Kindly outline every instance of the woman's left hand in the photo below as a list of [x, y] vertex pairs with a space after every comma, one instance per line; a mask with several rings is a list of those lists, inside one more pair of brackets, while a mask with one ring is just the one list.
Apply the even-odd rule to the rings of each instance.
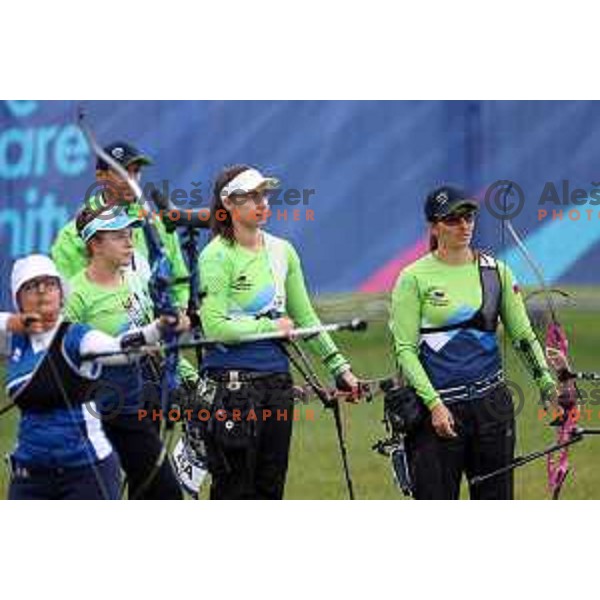
[[555, 348], [550, 347], [546, 349], [546, 358], [551, 367], [557, 372], [559, 373], [570, 370], [567, 357], [559, 350]]

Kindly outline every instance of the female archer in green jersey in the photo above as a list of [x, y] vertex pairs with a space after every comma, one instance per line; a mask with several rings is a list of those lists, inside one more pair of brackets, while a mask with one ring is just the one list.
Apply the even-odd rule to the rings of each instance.
[[[212, 478], [211, 499], [281, 499], [284, 492], [292, 427], [292, 382], [288, 358], [282, 343], [270, 341], [235, 343], [245, 335], [280, 331], [288, 334], [295, 326], [303, 327], [317, 325], [319, 321], [308, 296], [298, 255], [290, 243], [267, 233], [262, 228], [269, 216], [268, 191], [278, 185], [278, 181], [244, 164], [224, 169], [214, 185], [212, 215], [213, 238], [200, 256], [200, 279], [205, 293], [201, 309], [201, 320], [206, 336], [232, 342], [208, 349], [203, 362], [204, 374], [218, 386], [213, 406], [230, 414], [239, 409], [242, 421], [210, 419], [206, 444], [209, 468]], [[328, 334], [322, 333], [308, 342], [341, 388], [356, 390], [359, 385], [348, 364]], [[246, 420], [251, 410], [256, 412], [257, 421]]]
[[[425, 214], [430, 226], [430, 252], [404, 269], [398, 278], [393, 294], [390, 326], [394, 337], [396, 358], [407, 382], [416, 392], [426, 409], [424, 418], [416, 430], [407, 436], [406, 445], [415, 499], [455, 499], [459, 497], [461, 477], [464, 473], [470, 479], [510, 464], [513, 459], [515, 434], [514, 410], [511, 395], [504, 381], [500, 351], [496, 331], [499, 320], [534, 380], [544, 400], [553, 400], [556, 394], [556, 386], [529, 321], [519, 289], [509, 268], [492, 257], [474, 250], [471, 245], [478, 204], [461, 190], [448, 186], [434, 190], [426, 199]], [[513, 495], [513, 476], [512, 471], [469, 487], [471, 499], [511, 499]]]
[[[127, 268], [134, 258], [133, 228], [141, 226], [140, 220], [125, 213], [112, 217], [85, 207], [77, 216], [77, 230], [87, 250], [88, 266], [69, 281], [70, 293], [65, 310], [71, 321], [86, 323], [103, 332], [115, 335], [135, 325], [142, 326], [152, 320], [151, 302], [146, 283], [147, 279], [140, 271]], [[152, 378], [140, 364], [134, 364], [104, 369], [104, 388], [98, 392], [97, 405], [107, 437], [117, 452], [127, 479], [130, 499], [180, 499], [182, 494], [169, 460], [164, 459], [165, 448], [156, 427], [149, 418], [139, 418], [139, 412], [148, 393], [154, 392]], [[187, 318], [182, 316], [178, 328], [187, 328]], [[142, 259], [136, 253], [136, 262]]]

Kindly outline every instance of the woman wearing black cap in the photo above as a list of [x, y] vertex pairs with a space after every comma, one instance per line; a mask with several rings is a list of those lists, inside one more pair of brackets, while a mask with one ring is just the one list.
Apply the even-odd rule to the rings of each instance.
[[[461, 190], [447, 186], [434, 190], [426, 199], [425, 214], [430, 227], [430, 252], [404, 269], [397, 280], [393, 294], [390, 326], [394, 337], [396, 358], [406, 381], [414, 389], [424, 408], [421, 423], [407, 436], [406, 445], [415, 499], [458, 499], [462, 474], [469, 479], [507, 465], [512, 461], [514, 452], [514, 412], [512, 399], [504, 380], [496, 329], [500, 319], [546, 402], [556, 396], [556, 387], [530, 323], [517, 285], [509, 268], [499, 261], [472, 248], [471, 243], [477, 212], [477, 203]], [[469, 487], [471, 499], [513, 499], [513, 478], [512, 471]]]

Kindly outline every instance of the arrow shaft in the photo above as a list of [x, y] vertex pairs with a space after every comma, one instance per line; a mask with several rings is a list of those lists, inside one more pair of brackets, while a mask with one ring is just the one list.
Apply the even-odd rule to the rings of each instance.
[[195, 348], [199, 346], [210, 346], [224, 344], [232, 344], [251, 343], [263, 341], [284, 341], [290, 339], [307, 339], [325, 332], [348, 331], [361, 331], [366, 328], [367, 322], [357, 319], [350, 320], [352, 321], [294, 329], [288, 334], [281, 332], [273, 332], [249, 335], [237, 340], [227, 340], [212, 338], [201, 338], [186, 342], [178, 342], [174, 344], [152, 345], [143, 345], [131, 350], [124, 350], [117, 352], [91, 353], [84, 355], [82, 359], [88, 361], [111, 356], [129, 354], [140, 354], [177, 349]]

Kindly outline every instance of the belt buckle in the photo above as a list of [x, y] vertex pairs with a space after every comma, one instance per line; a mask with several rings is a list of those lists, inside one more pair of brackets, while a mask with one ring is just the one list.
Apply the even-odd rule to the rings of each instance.
[[239, 379], [239, 371], [229, 371], [229, 380], [226, 386], [227, 389], [231, 391], [237, 391], [242, 388], [242, 383]]

